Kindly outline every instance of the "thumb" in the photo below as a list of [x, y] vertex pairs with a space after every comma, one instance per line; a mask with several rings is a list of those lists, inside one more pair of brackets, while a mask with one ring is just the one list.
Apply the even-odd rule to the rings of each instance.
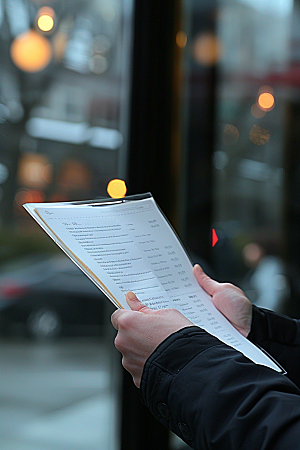
[[141, 302], [140, 301], [133, 292], [129, 291], [126, 295], [126, 299], [127, 303], [131, 309], [131, 310], [135, 311], [139, 311], [145, 313], [153, 312], [153, 310], [152, 310], [146, 306]]
[[199, 284], [208, 294], [212, 296], [215, 294], [216, 290], [219, 286], [218, 282], [212, 279], [207, 275], [204, 272], [201, 267], [197, 264], [196, 264], [193, 269], [194, 274]]

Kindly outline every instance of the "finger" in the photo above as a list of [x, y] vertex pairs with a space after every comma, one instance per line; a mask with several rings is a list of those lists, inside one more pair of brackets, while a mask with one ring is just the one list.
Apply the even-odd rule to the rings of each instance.
[[120, 314], [121, 314], [125, 311], [123, 309], [119, 309], [117, 310], [113, 313], [111, 317], [111, 321], [113, 326], [116, 330], [119, 330], [119, 327], [118, 322]]
[[140, 301], [133, 292], [129, 291], [126, 295], [126, 300], [130, 308], [134, 311], [138, 311], [146, 313], [149, 312], [153, 312], [153, 310], [152, 310], [146, 306], [141, 302]]
[[196, 264], [193, 269], [194, 274], [199, 284], [208, 294], [212, 296], [215, 294], [216, 290], [219, 286], [218, 282], [212, 279], [207, 275], [204, 272], [200, 266], [200, 265]]

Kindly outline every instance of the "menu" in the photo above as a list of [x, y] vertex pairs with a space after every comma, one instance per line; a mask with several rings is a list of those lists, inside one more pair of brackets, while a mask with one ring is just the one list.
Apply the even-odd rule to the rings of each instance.
[[124, 296], [132, 290], [146, 306], [153, 309], [176, 308], [197, 326], [201, 327], [224, 343], [238, 350], [255, 363], [267, 366], [279, 372], [285, 372], [272, 358], [241, 335], [215, 307], [210, 297], [199, 285], [194, 277], [192, 264], [178, 237], [157, 205], [151, 193], [135, 196], [130, 196], [123, 199], [107, 199], [96, 201], [62, 203], [28, 203], [23, 206], [56, 243], [114, 304], [118, 308], [129, 309]]

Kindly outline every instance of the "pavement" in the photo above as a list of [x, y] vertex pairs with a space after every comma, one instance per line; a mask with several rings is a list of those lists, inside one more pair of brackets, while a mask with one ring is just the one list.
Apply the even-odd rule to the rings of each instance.
[[120, 361], [113, 347], [113, 339], [108, 340], [94, 337], [72, 337], [50, 342], [36, 342], [19, 338], [0, 339], [0, 450], [119, 450], [119, 419], [118, 414], [120, 397], [119, 393], [120, 377]]

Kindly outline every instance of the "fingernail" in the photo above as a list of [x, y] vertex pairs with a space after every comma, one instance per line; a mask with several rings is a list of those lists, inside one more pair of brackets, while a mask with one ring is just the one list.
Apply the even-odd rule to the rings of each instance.
[[127, 294], [127, 298], [131, 301], [133, 301], [137, 300], [137, 299], [136, 295], [132, 292], [130, 290]]
[[196, 271], [199, 273], [203, 272], [203, 270], [199, 264], [197, 264], [194, 266]]

